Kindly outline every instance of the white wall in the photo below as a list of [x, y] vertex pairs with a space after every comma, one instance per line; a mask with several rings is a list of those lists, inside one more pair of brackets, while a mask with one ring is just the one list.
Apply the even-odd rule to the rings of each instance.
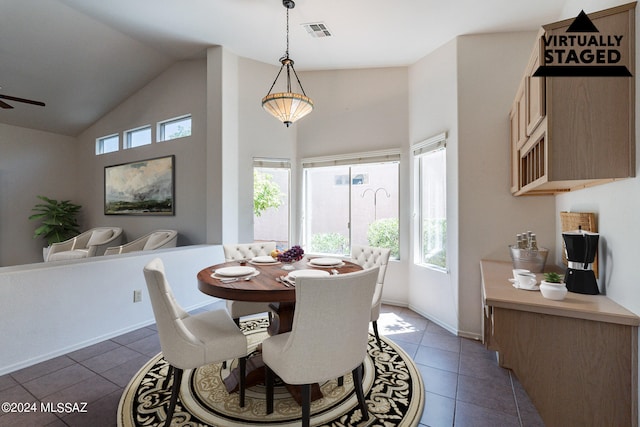
[[517, 88], [534, 45], [536, 33], [508, 33], [465, 36], [458, 38], [458, 108], [459, 144], [458, 148], [459, 224], [459, 330], [462, 335], [479, 335], [481, 314], [481, 281], [479, 263], [482, 258], [510, 260], [507, 245], [514, 243], [517, 233], [530, 230], [537, 234], [539, 244], [552, 250], [555, 239], [554, 214], [554, 200], [552, 196], [514, 197], [510, 194], [510, 140], [508, 116]]
[[[0, 331], [4, 345], [0, 346], [0, 375], [40, 362], [113, 337], [152, 323], [154, 319], [142, 270], [151, 259], [158, 257], [164, 261], [168, 280], [179, 304], [187, 311], [219, 300], [204, 294], [198, 290], [196, 276], [202, 268], [225, 261], [221, 246], [207, 246], [203, 245], [133, 254], [103, 257], [77, 262], [59, 262], [0, 268], [0, 312], [2, 316]], [[133, 303], [133, 290], [142, 290], [142, 303]]]
[[[411, 308], [454, 333], [458, 328], [458, 159], [457, 64], [457, 40], [453, 40], [419, 61], [409, 68], [409, 145], [415, 144], [443, 132], [447, 132], [447, 228], [448, 242], [447, 251], [448, 273], [410, 264], [409, 289], [409, 302]], [[411, 237], [411, 262], [417, 255], [419, 223], [414, 216]], [[412, 176], [416, 176], [417, 172], [408, 153], [407, 159], [411, 164]], [[410, 204], [412, 213], [418, 212], [414, 197]], [[411, 195], [417, 190], [415, 180], [411, 184]], [[410, 153], [410, 145], [405, 152]]]
[[77, 165], [77, 144], [75, 138], [10, 125], [0, 124], [0, 267], [5, 266], [42, 261], [42, 249], [47, 243], [42, 239], [32, 239], [33, 233], [39, 222], [27, 220], [34, 205], [41, 202], [36, 196], [40, 195], [59, 200], [70, 200], [76, 203], [80, 202], [76, 196], [80, 186], [76, 177]]
[[448, 256], [449, 274], [412, 265], [410, 303], [414, 309], [452, 331], [464, 336], [479, 337], [481, 330], [481, 284], [479, 262], [484, 258], [509, 260], [507, 246], [515, 240], [516, 233], [528, 230], [536, 231], [541, 246], [554, 246], [554, 201], [552, 197], [516, 198], [509, 193], [510, 159], [508, 114], [534, 42], [535, 32], [462, 36], [447, 44], [410, 67], [410, 139], [413, 144], [444, 131], [448, 131], [447, 160], [447, 182]]
[[[296, 179], [297, 167], [296, 160], [297, 152], [296, 139], [299, 126], [305, 119], [287, 128], [286, 126], [262, 109], [261, 100], [267, 93], [278, 71], [279, 67], [240, 57], [238, 74], [241, 82], [238, 93], [239, 113], [239, 131], [237, 173], [238, 187], [242, 189], [238, 195], [238, 211], [239, 231], [238, 242], [253, 242], [253, 158], [263, 158], [286, 159], [292, 161], [290, 205], [294, 207], [298, 206], [296, 192], [298, 188]], [[294, 225], [294, 232], [291, 237], [291, 242], [299, 242]], [[301, 77], [305, 86], [307, 82]]]

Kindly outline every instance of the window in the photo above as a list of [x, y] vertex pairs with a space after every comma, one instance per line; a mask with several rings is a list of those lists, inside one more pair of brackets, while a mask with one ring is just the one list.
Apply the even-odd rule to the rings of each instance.
[[399, 153], [393, 151], [361, 154], [339, 158], [307, 159], [303, 160], [304, 182], [304, 224], [303, 241], [307, 252], [324, 254], [345, 255], [350, 254], [352, 245], [363, 245], [390, 248], [392, 258], [399, 258]]
[[151, 136], [151, 126], [145, 126], [125, 132], [125, 148], [133, 148], [145, 145], [151, 144], [152, 139]]
[[447, 269], [447, 256], [446, 252], [447, 240], [446, 191], [446, 134], [443, 133], [426, 141], [415, 145], [413, 151], [418, 176], [417, 195], [417, 201], [419, 222], [419, 243], [417, 263], [443, 269]]
[[188, 115], [158, 123], [158, 141], [161, 142], [184, 137], [191, 136], [191, 125], [192, 119], [190, 115]]
[[119, 149], [119, 134], [115, 134], [96, 139], [96, 155], [98, 155], [118, 151]]
[[254, 191], [253, 195], [254, 211], [254, 241], [275, 241], [278, 249], [285, 249], [289, 248], [290, 214], [289, 194], [290, 190], [290, 164], [289, 160], [265, 159], [254, 159], [253, 173], [254, 177]]

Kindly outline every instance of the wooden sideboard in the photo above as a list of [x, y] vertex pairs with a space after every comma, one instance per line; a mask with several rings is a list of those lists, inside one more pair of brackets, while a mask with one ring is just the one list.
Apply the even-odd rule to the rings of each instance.
[[512, 264], [508, 262], [483, 260], [481, 264], [483, 309], [483, 336], [486, 347], [497, 352], [500, 366], [511, 369], [525, 389], [547, 426], [638, 426], [638, 328], [640, 318], [603, 295], [583, 295], [569, 292], [563, 301], [546, 300], [539, 291], [527, 291], [514, 288], [508, 279], [512, 277]]

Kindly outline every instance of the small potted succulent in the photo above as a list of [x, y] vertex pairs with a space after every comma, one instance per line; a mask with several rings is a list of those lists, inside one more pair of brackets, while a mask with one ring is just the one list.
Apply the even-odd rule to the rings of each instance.
[[541, 282], [540, 286], [540, 290], [543, 297], [554, 300], [560, 300], [564, 299], [567, 293], [567, 289], [563, 281], [563, 277], [559, 274], [554, 272], [549, 272], [544, 274], [544, 278]]
[[563, 276], [555, 272], [546, 272], [548, 273], [544, 273], [544, 279], [541, 283], [548, 283], [558, 285], [563, 283]]

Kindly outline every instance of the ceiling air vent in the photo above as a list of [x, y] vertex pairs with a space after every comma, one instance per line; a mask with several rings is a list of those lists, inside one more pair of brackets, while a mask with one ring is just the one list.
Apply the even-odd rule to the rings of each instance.
[[301, 24], [313, 38], [319, 38], [328, 37], [332, 36], [332, 35], [325, 23], [321, 22], [311, 23]]

